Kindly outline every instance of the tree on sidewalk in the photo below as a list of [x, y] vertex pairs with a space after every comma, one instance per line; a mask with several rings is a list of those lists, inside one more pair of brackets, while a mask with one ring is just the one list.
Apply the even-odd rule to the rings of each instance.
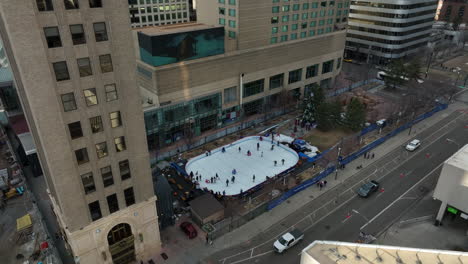
[[385, 83], [387, 87], [387, 88], [391, 88], [394, 89], [398, 86], [402, 85], [406, 82], [405, 78], [406, 74], [406, 69], [404, 64], [402, 60], [394, 60], [389, 64], [388, 69], [388, 71], [386, 71]]
[[318, 85], [314, 85], [311, 89], [311, 94], [304, 98], [302, 106], [303, 111], [301, 119], [306, 122], [312, 122], [316, 121], [317, 116], [317, 110], [320, 105], [325, 102], [325, 96], [322, 89]]
[[327, 102], [322, 102], [317, 108], [316, 116], [317, 128], [322, 131], [328, 131], [334, 128], [334, 123], [330, 114], [332, 110], [332, 106], [331, 104]]
[[349, 105], [347, 107], [347, 111], [346, 111], [344, 123], [346, 127], [354, 131], [359, 131], [364, 126], [365, 120], [365, 108], [363, 104], [356, 98], [352, 98]]

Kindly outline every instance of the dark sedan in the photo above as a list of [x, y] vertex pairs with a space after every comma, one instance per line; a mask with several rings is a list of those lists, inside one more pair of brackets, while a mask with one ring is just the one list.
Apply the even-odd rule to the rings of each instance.
[[363, 197], [367, 197], [372, 193], [378, 190], [379, 188], [379, 183], [373, 180], [370, 181], [361, 186], [357, 192], [359, 196]]

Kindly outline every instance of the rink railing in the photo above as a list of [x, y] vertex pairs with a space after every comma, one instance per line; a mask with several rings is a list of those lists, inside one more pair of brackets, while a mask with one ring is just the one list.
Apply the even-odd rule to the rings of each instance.
[[[372, 142], [355, 152], [345, 157], [339, 161], [339, 165], [345, 165], [351, 162], [359, 157], [365, 153], [368, 152], [394, 136], [438, 112], [447, 108], [449, 104], [438, 104], [435, 108], [428, 112], [420, 115], [413, 120], [395, 129], [383, 137], [376, 140]], [[286, 192], [278, 198], [270, 202], [267, 207], [267, 210], [271, 210], [285, 201], [296, 194], [320, 181], [336, 170], [336, 165], [333, 165], [322, 171], [316, 176], [310, 179], [305, 181], [299, 185], [293, 188]], [[325, 154], [333, 149], [333, 147], [314, 157], [309, 157], [302, 153], [299, 153], [300, 157], [305, 159], [309, 164], [305, 165], [306, 168], [311, 167], [311, 164], [322, 158]], [[368, 133], [369, 131], [365, 132]]]

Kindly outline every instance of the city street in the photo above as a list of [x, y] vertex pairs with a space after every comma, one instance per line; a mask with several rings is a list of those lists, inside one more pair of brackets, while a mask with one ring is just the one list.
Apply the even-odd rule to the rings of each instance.
[[[388, 228], [434, 188], [443, 163], [448, 158], [459, 148], [468, 142], [466, 135], [468, 131], [466, 116], [462, 111], [452, 113], [434, 125], [427, 128], [418, 135], [418, 139], [422, 140], [422, 146], [413, 153], [407, 152], [402, 146], [393, 150], [343, 183], [314, 200], [293, 214], [287, 217], [279, 224], [243, 244], [219, 252], [211, 256], [206, 262], [211, 263], [298, 263], [301, 250], [315, 240], [334, 240], [354, 242], [358, 240], [360, 231], [377, 236]], [[274, 240], [287, 229], [293, 227], [299, 228], [305, 232], [305, 240], [282, 255], [277, 254], [272, 251], [272, 245]], [[380, 181], [381, 189], [366, 199], [357, 196], [356, 191], [362, 183], [369, 179]]]

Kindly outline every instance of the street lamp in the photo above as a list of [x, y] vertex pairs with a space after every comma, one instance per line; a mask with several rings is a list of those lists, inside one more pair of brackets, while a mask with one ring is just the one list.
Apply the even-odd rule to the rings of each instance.
[[447, 138], [446, 141], [452, 143], [456, 144], [458, 148], [461, 148], [460, 144], [454, 140], [453, 140], [449, 138]]
[[338, 174], [338, 169], [340, 162], [339, 162], [341, 151], [341, 147], [338, 147], [337, 162], [337, 164], [335, 170], [335, 180], [337, 180]]

